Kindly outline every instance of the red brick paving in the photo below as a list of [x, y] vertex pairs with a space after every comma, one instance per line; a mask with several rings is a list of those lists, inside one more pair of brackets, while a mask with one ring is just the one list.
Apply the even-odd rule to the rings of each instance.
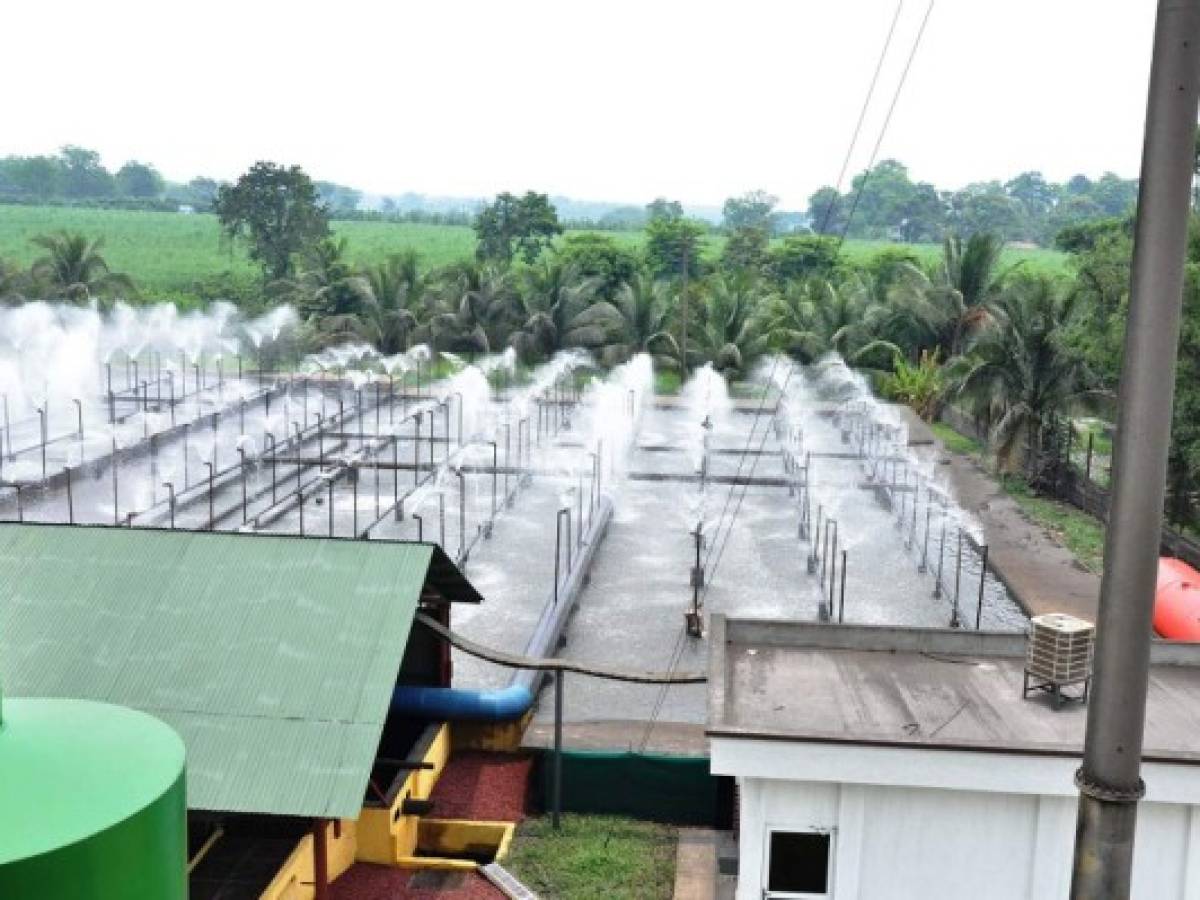
[[432, 794], [434, 809], [431, 817], [521, 822], [524, 817], [527, 788], [532, 762], [531, 756], [477, 751], [467, 751], [454, 756], [440, 777]]

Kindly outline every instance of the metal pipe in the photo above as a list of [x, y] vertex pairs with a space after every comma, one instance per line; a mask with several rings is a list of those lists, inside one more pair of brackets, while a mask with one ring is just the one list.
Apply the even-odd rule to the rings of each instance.
[[277, 501], [277, 483], [276, 479], [277, 471], [277, 454], [276, 450], [277, 444], [275, 437], [270, 431], [264, 431], [264, 443], [268, 438], [270, 442], [269, 451], [271, 455], [271, 488], [272, 506], [276, 505]]
[[328, 511], [328, 536], [333, 537], [335, 533], [335, 523], [334, 518], [335, 514], [334, 507], [334, 481], [332, 476], [327, 479], [328, 493], [327, 501]]
[[164, 482], [163, 486], [167, 489], [168, 493], [169, 525], [171, 529], [175, 529], [175, 509], [176, 505], [174, 484], [170, 482]]
[[557, 830], [562, 826], [560, 822], [562, 807], [562, 735], [563, 713], [564, 670], [559, 668], [555, 670], [554, 718], [554, 748], [553, 783], [552, 827]]
[[844, 622], [844, 611], [846, 588], [847, 560], [847, 555], [848, 551], [844, 550], [842, 552], [841, 581], [840, 594], [838, 613], [838, 623]]
[[203, 462], [208, 470], [208, 500], [209, 514], [207, 530], [215, 530], [214, 499], [214, 468], [212, 462]]
[[1104, 900], [1130, 895], [1137, 802], [1144, 793], [1140, 770], [1144, 731], [1152, 616], [1159, 552], [1179, 332], [1200, 77], [1200, 0], [1160, 0], [1157, 16], [1134, 244], [1129, 311], [1125, 336], [1112, 486], [1112, 498], [1096, 633], [1095, 662], [1082, 765], [1075, 778], [1080, 791], [1071, 897]]
[[984, 545], [980, 548], [981, 564], [980, 581], [978, 595], [978, 600], [976, 620], [975, 624], [976, 630], [980, 630], [985, 588], [989, 550], [988, 545]]
[[945, 543], [946, 515], [943, 509], [941, 524], [941, 533], [939, 547], [939, 555], [938, 566], [933, 595], [936, 599], [942, 597], [942, 587], [943, 565]]
[[246, 455], [243, 447], [236, 448], [240, 458], [240, 475], [242, 499], [242, 521], [245, 525], [248, 519], [247, 512], [247, 494], [246, 471]]
[[110, 459], [110, 466], [112, 474], [114, 509], [114, 525], [120, 526], [119, 505], [119, 489], [118, 476], [119, 462], [117, 454], [118, 450], [115, 434], [112, 439], [112, 451]]
[[74, 512], [72, 482], [72, 473], [70, 467], [64, 465], [64, 471], [66, 482], [66, 494], [68, 513], [68, 524], [74, 524]]
[[957, 533], [957, 545], [956, 568], [952, 611], [950, 623], [950, 627], [957, 628], [961, 626], [959, 614], [959, 606], [962, 560], [962, 530], [960, 526]]

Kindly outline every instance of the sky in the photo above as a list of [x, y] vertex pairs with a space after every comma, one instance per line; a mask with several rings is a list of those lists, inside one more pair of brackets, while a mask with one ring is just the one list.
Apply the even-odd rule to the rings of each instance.
[[[312, 175], [372, 192], [475, 196], [530, 189], [588, 200], [642, 203], [659, 196], [708, 205], [758, 187], [779, 196], [782, 208], [803, 209], [815, 188], [835, 182], [896, 6], [896, 0], [690, 0], [566, 0], [330, 2], [67, 0], [7, 5], [0, 68], [0, 155], [52, 152], [67, 142], [96, 149], [113, 170], [129, 158], [153, 163], [173, 181], [202, 175], [232, 180], [259, 158], [300, 165]], [[1155, 9], [1153, 0], [938, 0], [877, 155], [904, 161], [913, 177], [947, 189], [1036, 169], [1057, 182], [1077, 173], [1137, 176]], [[905, 0], [850, 172], [866, 167], [928, 3]]]

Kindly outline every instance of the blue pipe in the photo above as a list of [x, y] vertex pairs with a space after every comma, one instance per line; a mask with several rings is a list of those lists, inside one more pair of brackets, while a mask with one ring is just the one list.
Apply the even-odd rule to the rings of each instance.
[[532, 705], [533, 695], [527, 686], [514, 683], [505, 688], [490, 690], [472, 690], [452, 688], [415, 686], [397, 686], [394, 690], [390, 706], [392, 714], [432, 719], [489, 721], [511, 721], [524, 715]]

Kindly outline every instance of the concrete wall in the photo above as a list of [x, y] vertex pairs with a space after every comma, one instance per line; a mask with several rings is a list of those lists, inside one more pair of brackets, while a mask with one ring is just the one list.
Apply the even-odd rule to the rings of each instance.
[[[760, 900], [764, 895], [769, 830], [828, 831], [833, 834], [832, 897], [842, 900], [886, 897], [894, 900], [963, 897], [979, 900], [1067, 898], [1075, 822], [1075, 801], [1065, 797], [780, 781], [742, 778], [738, 900]], [[1189, 864], [1191, 841], [1200, 841], [1200, 815], [1193, 806], [1149, 802], [1140, 809], [1133, 898], [1164, 900], [1200, 898], [1200, 859]]]

